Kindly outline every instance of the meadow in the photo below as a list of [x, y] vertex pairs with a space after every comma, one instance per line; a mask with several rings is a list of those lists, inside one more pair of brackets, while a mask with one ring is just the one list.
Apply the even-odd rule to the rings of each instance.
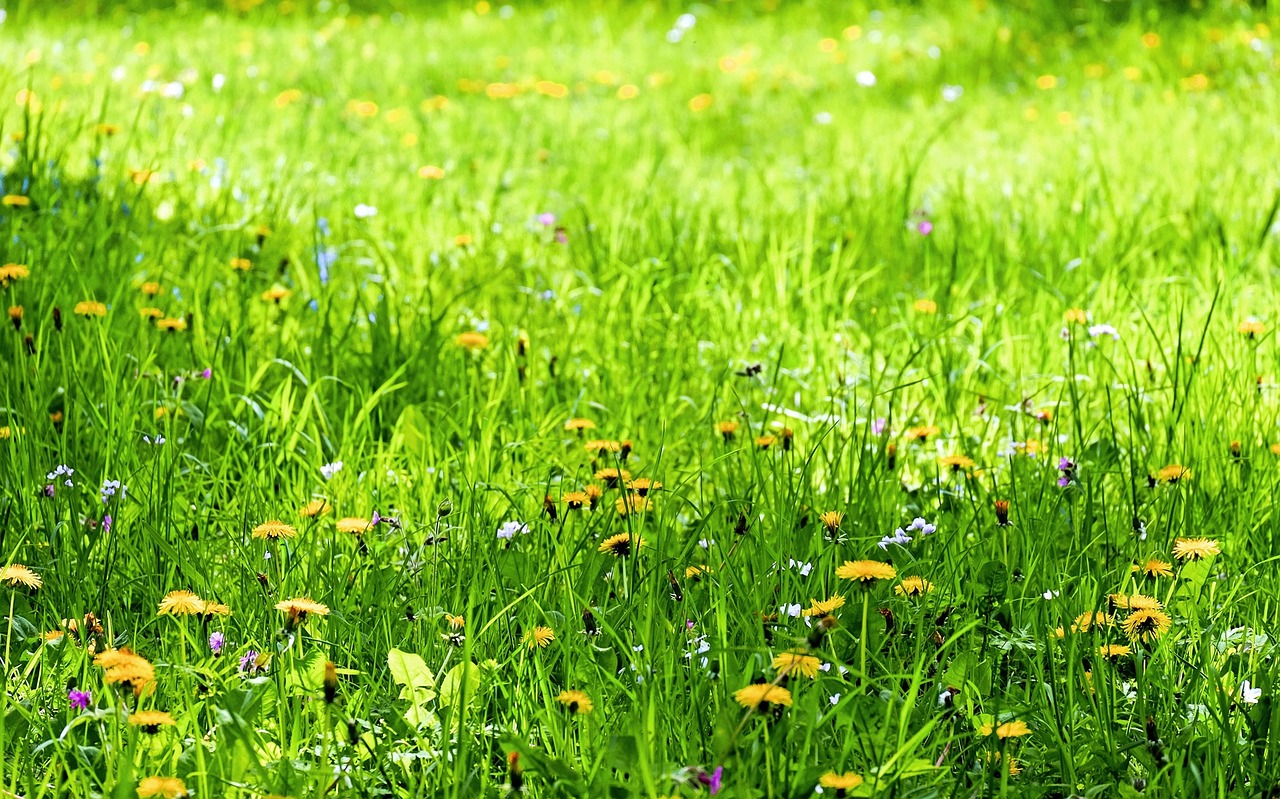
[[7, 309], [0, 358], [0, 796], [40, 797], [988, 797], [1280, 796], [1280, 714], [1275, 706], [1280, 465], [1280, 353], [1276, 344], [1280, 242], [1280, 9], [1271, 3], [845, 2], [343, 4], [240, 0], [175, 8], [11, 3], [0, 20], [0, 294]]

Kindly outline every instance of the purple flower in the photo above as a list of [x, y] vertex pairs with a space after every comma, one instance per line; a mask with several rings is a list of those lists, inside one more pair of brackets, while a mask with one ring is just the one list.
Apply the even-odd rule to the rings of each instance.
[[248, 650], [241, 658], [239, 664], [239, 671], [242, 673], [250, 673], [265, 672], [265, 667], [260, 668], [257, 663], [259, 656], [258, 650]]
[[873, 436], [880, 436], [885, 430], [887, 426], [887, 420], [881, 416], [872, 421], [870, 430]]
[[1069, 459], [1065, 457], [1061, 457], [1057, 467], [1060, 471], [1068, 471], [1074, 469], [1074, 463]]
[[1057, 481], [1057, 485], [1064, 488], [1070, 485], [1071, 479], [1065, 475], [1059, 477]]
[[552, 213], [548, 212], [543, 212], [535, 217], [536, 221], [546, 227], [549, 227], [555, 224], [556, 220], [556, 216]]
[[52, 484], [48, 484], [43, 488], [43, 492], [45, 496], [51, 498], [55, 496], [55, 486]]
[[562, 227], [557, 227], [555, 231], [555, 240], [560, 244], [567, 244], [568, 239], [566, 230]]
[[[223, 633], [219, 632], [215, 632], [210, 635], [208, 643], [211, 651], [214, 656], [220, 656], [225, 645], [225, 637]], [[242, 666], [243, 668], [243, 659]]]
[[102, 530], [104, 534], [110, 533], [113, 523], [112, 515], [106, 514], [102, 520]]
[[91, 692], [73, 689], [68, 692], [68, 702], [72, 710], [83, 711], [87, 709], [92, 700]]
[[371, 517], [370, 526], [375, 526], [379, 524], [382, 520], [382, 518], [377, 510], [374, 510]]
[[918, 233], [923, 236], [929, 236], [933, 229], [933, 225], [931, 221], [927, 220], [921, 220], [916, 227]]
[[697, 779], [700, 783], [709, 787], [711, 796], [717, 794], [721, 789], [722, 785], [723, 767], [718, 765], [712, 773], [708, 774], [704, 771], [700, 772]]
[[212, 372], [211, 368], [207, 367], [200, 373], [202, 378], [207, 380], [212, 378]]

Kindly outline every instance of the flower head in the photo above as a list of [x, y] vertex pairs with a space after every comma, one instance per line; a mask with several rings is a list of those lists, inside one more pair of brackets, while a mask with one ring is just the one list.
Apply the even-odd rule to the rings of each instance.
[[208, 639], [208, 644], [211, 652], [215, 657], [220, 656], [225, 646], [226, 642], [225, 635], [220, 632], [213, 632]]
[[12, 283], [18, 280], [28, 278], [30, 273], [28, 267], [24, 265], [12, 263], [7, 263], [0, 267], [0, 287], [7, 287]]
[[624, 557], [632, 554], [644, 546], [644, 539], [637, 536], [633, 542], [630, 532], [623, 532], [605, 539], [598, 548], [598, 552], [610, 554], [616, 557]]
[[991, 722], [984, 723], [979, 730], [979, 735], [983, 737], [990, 736], [993, 732], [1000, 739], [1006, 739], [1030, 735], [1031, 731], [1027, 724], [1020, 720], [1012, 720], [996, 726]]
[[839, 531], [844, 518], [844, 514], [833, 510], [824, 512], [819, 515], [819, 520], [828, 534], [834, 534]]
[[1122, 623], [1124, 631], [1131, 641], [1151, 642], [1157, 639], [1169, 630], [1172, 624], [1170, 617], [1161, 610], [1141, 608], [1133, 611]]
[[130, 714], [128, 720], [129, 724], [139, 727], [142, 731], [148, 734], [156, 734], [162, 726], [175, 726], [175, 720], [168, 712], [152, 710], [140, 710]]
[[499, 527], [496, 532], [496, 537], [500, 539], [513, 539], [517, 534], [524, 535], [529, 533], [529, 526], [525, 523], [515, 520], [506, 522]]
[[92, 701], [92, 697], [91, 692], [72, 689], [68, 693], [68, 702], [71, 709], [79, 711], [86, 710]]
[[596, 428], [595, 422], [586, 418], [571, 418], [565, 423], [564, 428], [567, 431], [574, 431], [579, 432]]
[[150, 776], [141, 780], [137, 787], [137, 793], [140, 799], [152, 799], [152, 797], [162, 797], [162, 799], [181, 799], [188, 796], [188, 792], [184, 782], [177, 778], [172, 777]]
[[186, 590], [177, 590], [168, 593], [160, 602], [157, 615], [187, 616], [194, 615], [202, 615], [205, 611], [205, 601], [194, 593]]
[[299, 515], [305, 518], [312, 518], [329, 513], [332, 509], [331, 504], [326, 500], [322, 498], [318, 498], [311, 501], [298, 510]]
[[835, 570], [837, 578], [853, 580], [868, 584], [876, 580], [886, 580], [891, 579], [896, 575], [896, 571], [892, 565], [878, 561], [868, 560], [847, 561]]
[[75, 305], [73, 310], [76, 315], [82, 316], [87, 318], [96, 317], [104, 317], [107, 312], [107, 308], [105, 304], [95, 301], [81, 301]]
[[778, 671], [780, 676], [790, 676], [794, 672], [810, 678], [816, 678], [820, 667], [822, 664], [821, 659], [801, 651], [782, 652], [775, 657], [772, 663], [774, 669]]
[[901, 596], [918, 597], [923, 595], [933, 590], [934, 586], [932, 583], [919, 576], [909, 576], [904, 578], [899, 584], [894, 587], [895, 593]]
[[832, 789], [837, 797], [845, 797], [847, 792], [863, 784], [864, 778], [859, 774], [852, 772], [847, 772], [839, 774], [833, 771], [828, 771], [819, 778], [819, 785], [823, 788]]
[[1171, 564], [1165, 562], [1153, 557], [1148, 559], [1143, 564], [1135, 564], [1131, 567], [1131, 571], [1140, 573], [1149, 578], [1164, 577], [1170, 577], [1173, 575]]
[[1179, 560], [1192, 561], [1202, 560], [1211, 556], [1220, 554], [1221, 550], [1217, 541], [1205, 538], [1177, 538], [1174, 543], [1172, 552], [1174, 557]]
[[828, 616], [836, 610], [845, 605], [845, 598], [840, 595], [835, 595], [824, 601], [811, 599], [810, 607], [803, 610], [802, 615], [806, 617], [813, 617], [822, 618]]
[[564, 690], [555, 697], [556, 701], [566, 708], [571, 713], [581, 715], [585, 715], [591, 713], [594, 707], [592, 701], [587, 694], [580, 691], [572, 690]]
[[4, 567], [0, 572], [0, 582], [5, 584], [12, 588], [20, 586], [33, 590], [39, 589], [42, 584], [42, 577], [25, 565], [15, 563]]
[[555, 635], [552, 628], [544, 626], [536, 626], [524, 634], [523, 641], [529, 650], [548, 647], [555, 639]]
[[485, 334], [477, 332], [465, 332], [455, 337], [455, 344], [464, 349], [470, 351], [476, 351], [486, 349], [489, 345], [489, 338]]
[[326, 605], [316, 602], [306, 597], [298, 597], [278, 602], [274, 608], [287, 614], [287, 622], [290, 627], [297, 626], [305, 622], [308, 616], [314, 615], [319, 616], [327, 616], [330, 611]]
[[281, 539], [293, 539], [297, 534], [295, 528], [279, 520], [270, 520], [256, 526], [253, 530], [251, 534], [253, 538], [260, 539], [276, 540]]
[[1177, 464], [1170, 464], [1159, 469], [1154, 477], [1160, 482], [1170, 484], [1175, 484], [1191, 477], [1191, 471], [1185, 467]]
[[748, 685], [734, 693], [734, 700], [742, 707], [762, 712], [767, 710], [771, 707], [790, 707], [792, 703], [792, 696], [789, 690], [781, 686], [765, 683]]

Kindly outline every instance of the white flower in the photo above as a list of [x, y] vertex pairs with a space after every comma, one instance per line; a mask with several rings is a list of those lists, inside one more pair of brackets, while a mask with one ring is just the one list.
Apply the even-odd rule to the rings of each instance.
[[918, 531], [923, 535], [929, 535], [936, 531], [936, 525], [930, 523], [920, 517], [916, 517], [907, 528], [909, 530]]
[[496, 534], [498, 539], [511, 539], [518, 534], [527, 534], [529, 531], [528, 525], [518, 521], [507, 521], [498, 528]]
[[226, 75], [219, 73], [213, 76], [211, 80], [211, 85], [214, 92], [220, 92], [225, 85], [226, 81]]
[[856, 80], [859, 85], [866, 87], [871, 87], [876, 85], [877, 79], [874, 73], [868, 70], [864, 70], [857, 73]]
[[809, 575], [813, 567], [812, 563], [803, 563], [794, 559], [789, 559], [788, 563], [788, 567], [799, 572], [800, 576], [805, 577]]
[[378, 211], [376, 207], [362, 203], [356, 205], [354, 209], [354, 215], [360, 219], [366, 219], [377, 215]]
[[828, 112], [818, 112], [814, 117], [814, 123], [821, 125], [829, 125], [833, 119], [832, 115]]
[[696, 17], [690, 13], [683, 13], [677, 19], [674, 28], [683, 31], [688, 30], [694, 27], [697, 21]]
[[941, 92], [943, 100], [949, 103], [954, 102], [962, 96], [963, 92], [963, 87], [956, 85], [943, 85]]
[[1250, 680], [1244, 680], [1240, 687], [1240, 692], [1242, 700], [1247, 704], [1256, 704], [1259, 700], [1262, 693], [1262, 689], [1252, 687]]
[[343, 461], [336, 461], [321, 466], [320, 469], [322, 475], [326, 481], [331, 480], [334, 475], [343, 469]]
[[802, 612], [802, 606], [798, 603], [784, 605], [779, 607], [779, 613], [784, 616], [791, 617], [799, 617]]
[[841, 697], [841, 693], [834, 693], [829, 698], [830, 704], [834, 706], [838, 704]]
[[1091, 325], [1088, 329], [1089, 335], [1093, 338], [1098, 338], [1105, 335], [1113, 338], [1113, 340], [1119, 340], [1120, 337], [1118, 331], [1112, 325], [1106, 324]]
[[163, 85], [160, 90], [163, 97], [171, 99], [179, 99], [183, 97], [185, 91], [185, 87], [180, 81], [173, 81]]
[[886, 550], [890, 544], [896, 544], [900, 546], [904, 546], [912, 541], [912, 537], [905, 532], [902, 528], [897, 528], [893, 536], [886, 536], [882, 538], [878, 544], [882, 550]]
[[1050, 589], [1045, 591], [1042, 596], [1046, 601], [1050, 601], [1059, 596], [1060, 595], [1060, 591]]
[[715, 543], [714, 539], [700, 539], [698, 542], [698, 546], [704, 549], [709, 549], [716, 544]]

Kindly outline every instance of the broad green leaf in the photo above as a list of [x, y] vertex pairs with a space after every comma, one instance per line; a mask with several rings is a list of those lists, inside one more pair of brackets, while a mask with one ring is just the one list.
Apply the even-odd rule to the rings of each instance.
[[388, 652], [388, 662], [394, 681], [402, 687], [399, 699], [406, 699], [418, 704], [429, 701], [436, 696], [435, 688], [436, 684], [435, 678], [423, 659], [417, 654], [409, 653], [393, 648]]

